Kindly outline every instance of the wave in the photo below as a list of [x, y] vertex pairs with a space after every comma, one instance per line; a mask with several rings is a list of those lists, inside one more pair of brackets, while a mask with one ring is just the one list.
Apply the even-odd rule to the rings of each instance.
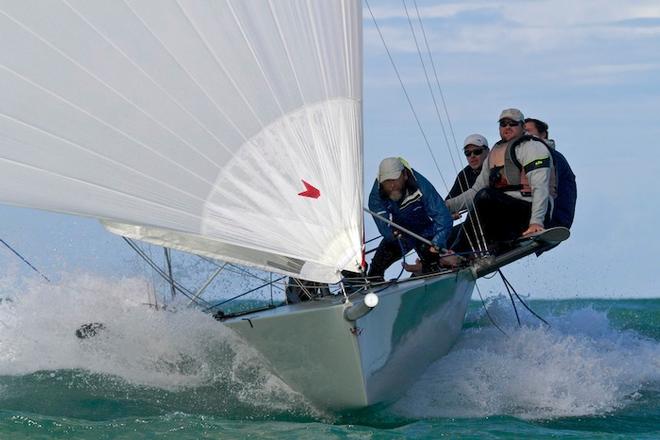
[[[217, 412], [224, 412], [238, 407], [256, 412], [296, 411], [304, 413], [316, 411], [302, 397], [269, 371], [266, 362], [234, 333], [209, 315], [198, 310], [185, 307], [185, 303], [172, 305], [176, 312], [157, 310], [145, 304], [149, 295], [153, 296], [147, 281], [139, 278], [110, 279], [91, 275], [62, 275], [62, 281], [48, 284], [36, 281], [14, 283], [6, 278], [0, 281], [3, 293], [0, 310], [0, 400], [10, 394], [24, 393], [27, 400], [39, 400], [28, 391], [35, 382], [49, 382], [53, 386], [73, 390], [88, 389], [91, 396], [101, 393], [100, 397], [115, 398], [119, 394], [140, 394], [141, 399], [149, 399], [149, 393], [137, 392], [144, 389], [151, 390], [154, 401], [166, 396], [175, 401], [195, 401], [193, 410]], [[74, 334], [81, 324], [90, 323], [103, 323], [103, 328], [93, 338], [79, 339]]]
[[527, 419], [552, 419], [560, 417], [603, 415], [623, 408], [641, 398], [646, 390], [656, 390], [660, 382], [660, 343], [631, 330], [620, 330], [613, 326], [606, 311], [600, 311], [588, 306], [556, 313], [547, 318], [550, 328], [528, 314], [522, 314], [522, 326], [518, 327], [507, 298], [499, 297], [486, 307], [490, 315], [506, 334], [499, 331], [482, 311], [470, 317], [473, 327], [466, 329], [451, 352], [445, 357], [434, 363], [404, 397], [392, 406], [395, 413], [411, 418], [511, 416]]
[[[80, 274], [67, 274], [57, 284], [0, 278], [0, 397], [3, 407], [56, 415], [105, 417], [97, 403], [92, 411], [85, 402], [101, 400], [140, 414], [179, 411], [253, 418], [274, 417], [334, 420], [334, 416], [321, 412], [270, 372], [266, 362], [229, 329], [202, 312], [175, 303], [176, 312], [157, 310], [146, 305], [148, 295], [154, 296], [147, 281], [140, 278], [109, 278]], [[405, 396], [384, 411], [400, 420], [454, 417], [462, 418], [504, 415], [528, 419], [543, 419], [603, 415], [625, 408], [660, 390], [660, 342], [633, 330], [622, 330], [606, 310], [597, 309], [581, 300], [572, 303], [548, 301], [544, 313], [551, 326], [547, 327], [527, 313], [521, 313], [522, 327], [518, 327], [507, 299], [498, 298], [487, 305], [488, 313], [508, 335], [501, 334], [481, 309], [471, 313], [456, 347], [445, 357], [434, 363]], [[101, 322], [105, 326], [97, 336], [82, 340], [74, 336], [81, 323]], [[385, 415], [380, 409], [368, 411], [360, 420], [368, 424]]]

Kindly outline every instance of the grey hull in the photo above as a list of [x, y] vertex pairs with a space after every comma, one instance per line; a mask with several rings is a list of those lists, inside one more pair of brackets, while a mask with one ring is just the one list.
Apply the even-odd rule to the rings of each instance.
[[[344, 304], [341, 298], [332, 297], [264, 311], [241, 318], [228, 319], [224, 322], [265, 357], [277, 375], [316, 405], [330, 409], [354, 409], [397, 399], [425, 371], [429, 364], [447, 353], [459, 335], [475, 281], [474, 276], [469, 269], [428, 279], [413, 280], [375, 290], [380, 302], [371, 312], [353, 321], [346, 320], [344, 312], [352, 304]], [[353, 305], [362, 301], [363, 295], [357, 295], [350, 298]]]

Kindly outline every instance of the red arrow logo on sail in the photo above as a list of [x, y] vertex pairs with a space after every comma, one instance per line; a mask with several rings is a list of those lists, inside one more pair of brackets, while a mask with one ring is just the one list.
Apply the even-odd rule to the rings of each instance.
[[301, 180], [305, 187], [305, 191], [298, 193], [299, 196], [312, 198], [316, 199], [320, 197], [320, 190], [310, 184], [304, 180], [301, 179]]

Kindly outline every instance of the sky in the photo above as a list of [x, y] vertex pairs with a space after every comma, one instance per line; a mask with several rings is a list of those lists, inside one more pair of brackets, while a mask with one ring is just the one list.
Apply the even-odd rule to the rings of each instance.
[[[660, 297], [654, 274], [660, 267], [656, 253], [660, 241], [656, 226], [660, 210], [660, 168], [655, 153], [660, 137], [660, 4], [657, 0], [623, 2], [610, 0], [552, 1], [417, 1], [451, 123], [440, 108], [449, 143], [445, 140], [402, 1], [373, 0], [369, 2], [427, 138], [423, 137], [368, 11], [364, 9], [364, 119], [365, 181], [371, 183], [381, 158], [401, 155], [435, 184], [443, 196], [455, 177], [466, 161], [456, 148], [470, 133], [482, 133], [493, 145], [498, 139], [497, 119], [502, 108], [517, 107], [527, 116], [548, 121], [550, 136], [569, 161], [577, 177], [578, 197], [576, 216], [570, 240], [540, 258], [529, 257], [504, 271], [519, 291], [534, 298], [627, 297]], [[45, 273], [82, 272], [130, 276], [143, 270], [121, 239], [105, 231], [96, 221], [0, 205], [0, 235]], [[406, 1], [437, 99], [440, 99], [418, 23], [414, 1]], [[6, 273], [29, 274], [22, 264], [2, 247], [0, 261]], [[504, 290], [496, 279], [479, 282], [483, 293], [498, 294]], [[365, 219], [368, 238], [376, 232], [372, 221]], [[436, 169], [429, 148], [437, 159]]]

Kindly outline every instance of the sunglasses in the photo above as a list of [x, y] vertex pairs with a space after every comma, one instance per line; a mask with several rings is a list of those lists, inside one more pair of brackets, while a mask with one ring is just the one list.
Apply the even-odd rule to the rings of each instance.
[[521, 122], [517, 121], [507, 120], [501, 120], [503, 121], [499, 121], [499, 126], [502, 127], [513, 127], [521, 125]]
[[483, 148], [480, 148], [476, 149], [468, 150], [464, 151], [465, 156], [468, 157], [473, 156], [477, 156], [481, 155], [484, 151], [484, 149]]

